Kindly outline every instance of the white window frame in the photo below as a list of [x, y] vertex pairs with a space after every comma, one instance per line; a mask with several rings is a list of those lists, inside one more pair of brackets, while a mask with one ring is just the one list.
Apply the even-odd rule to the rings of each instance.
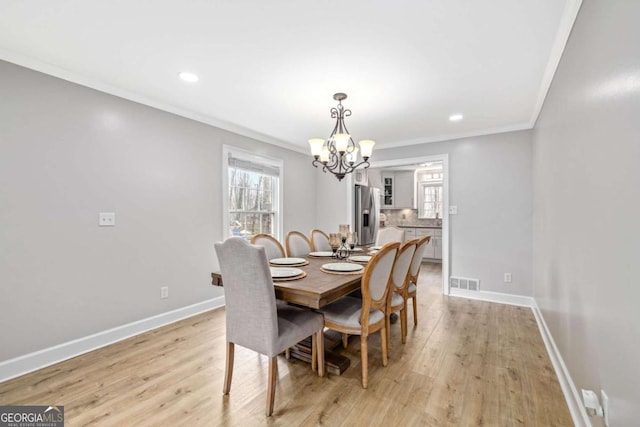
[[424, 198], [425, 188], [432, 187], [437, 187], [441, 188], [442, 194], [442, 200], [440, 200], [440, 204], [443, 210], [444, 210], [444, 189], [442, 181], [421, 181], [417, 187], [418, 189], [418, 218], [423, 219], [442, 219], [444, 215], [444, 211], [439, 215], [434, 218], [425, 216], [424, 209]]
[[274, 205], [278, 207], [276, 212], [274, 237], [282, 242], [283, 218], [283, 189], [284, 163], [282, 159], [256, 154], [240, 148], [228, 145], [223, 145], [222, 156], [222, 209], [222, 231], [223, 239], [230, 238], [229, 225], [229, 156], [243, 160], [275, 167], [279, 168], [279, 174], [277, 194], [274, 194]]

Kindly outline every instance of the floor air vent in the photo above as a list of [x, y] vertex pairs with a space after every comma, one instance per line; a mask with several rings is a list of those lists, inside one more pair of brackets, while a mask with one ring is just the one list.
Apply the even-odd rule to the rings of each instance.
[[450, 277], [450, 288], [469, 290], [474, 291], [480, 291], [479, 284], [479, 279], [468, 278], [458, 277]]

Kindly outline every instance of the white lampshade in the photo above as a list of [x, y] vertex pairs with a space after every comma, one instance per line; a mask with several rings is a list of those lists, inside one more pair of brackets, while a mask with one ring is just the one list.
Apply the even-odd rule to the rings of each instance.
[[337, 151], [341, 152], [345, 152], [347, 149], [350, 138], [350, 135], [345, 133], [345, 134], [341, 133], [339, 134], [334, 134], [333, 138], [335, 142], [335, 144]]
[[316, 156], [320, 156], [321, 154], [324, 143], [324, 139], [318, 138], [313, 138], [308, 141], [310, 145], [311, 153], [314, 157]]
[[373, 149], [374, 144], [375, 146], [375, 141], [371, 140], [363, 140], [359, 141], [359, 143], [360, 148], [362, 157], [367, 158], [371, 157]]
[[326, 145], [322, 147], [322, 150], [320, 154], [320, 158], [321, 162], [328, 162], [329, 160], [330, 154], [329, 149]]
[[347, 162], [352, 163], [356, 163], [357, 161], [357, 154], [359, 150], [357, 147], [354, 147], [352, 151], [347, 153], [346, 156], [346, 158]]

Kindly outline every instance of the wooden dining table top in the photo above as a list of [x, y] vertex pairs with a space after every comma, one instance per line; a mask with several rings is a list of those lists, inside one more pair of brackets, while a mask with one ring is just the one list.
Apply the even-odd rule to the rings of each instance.
[[[328, 257], [317, 258], [309, 256], [305, 258], [309, 263], [308, 265], [297, 267], [306, 272], [306, 277], [301, 279], [285, 281], [274, 281], [275, 294], [278, 299], [295, 304], [317, 309], [325, 306], [360, 288], [362, 273], [356, 274], [333, 274], [322, 271], [321, 266], [326, 263], [341, 262]], [[212, 285], [223, 286], [220, 272], [212, 272]]]

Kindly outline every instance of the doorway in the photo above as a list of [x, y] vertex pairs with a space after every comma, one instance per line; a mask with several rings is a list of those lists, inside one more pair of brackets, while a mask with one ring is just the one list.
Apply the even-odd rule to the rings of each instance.
[[[434, 215], [434, 219], [441, 223], [441, 236], [433, 237], [433, 250], [441, 251], [441, 269], [442, 273], [441, 284], [442, 294], [449, 295], [450, 250], [449, 197], [449, 167], [447, 154], [371, 162], [370, 169], [381, 169], [403, 171], [428, 169], [434, 164], [442, 165], [441, 180], [437, 185], [442, 187], [435, 192], [430, 185], [424, 184], [428, 179], [413, 179], [413, 198], [414, 202], [410, 209], [395, 209], [387, 212], [393, 212], [394, 222], [405, 221], [405, 225], [411, 224], [413, 219], [421, 217], [421, 221]], [[351, 185], [350, 197], [353, 201], [353, 185]], [[385, 181], [382, 179], [380, 185], [384, 188]], [[397, 197], [403, 198], [401, 193], [396, 193]], [[387, 203], [394, 203], [392, 199], [387, 199]], [[400, 207], [404, 208], [403, 202], [398, 202]], [[428, 195], [437, 195], [436, 200]], [[384, 211], [384, 198], [381, 204]]]

